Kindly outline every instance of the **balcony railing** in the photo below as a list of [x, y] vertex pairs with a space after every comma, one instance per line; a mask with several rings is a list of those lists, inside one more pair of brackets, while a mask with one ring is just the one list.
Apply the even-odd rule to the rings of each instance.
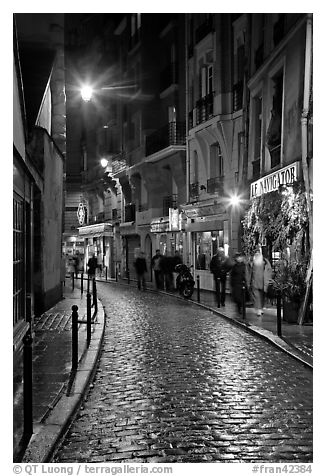
[[177, 145], [185, 145], [185, 122], [170, 122], [160, 129], [156, 131], [150, 135], [146, 137], [146, 156], [147, 156], [164, 149], [170, 146]]
[[126, 170], [127, 166], [126, 154], [123, 152], [114, 157], [112, 160], [112, 173], [115, 174], [122, 172], [124, 170]]
[[221, 193], [222, 195], [224, 188], [224, 177], [222, 176], [217, 177], [211, 178], [207, 180], [207, 193], [213, 194], [214, 193]]
[[190, 199], [197, 199], [199, 196], [199, 182], [194, 182], [196, 183], [190, 183], [189, 190], [189, 195]]
[[174, 195], [164, 197], [163, 200], [163, 216], [168, 216], [169, 214], [169, 208], [176, 208], [178, 205], [178, 195], [176, 194], [172, 194]]
[[195, 36], [196, 43], [200, 42], [201, 40], [211, 32], [212, 32], [213, 28], [213, 16], [211, 15], [206, 19], [207, 20], [203, 23], [196, 29]]
[[135, 221], [135, 205], [134, 203], [130, 203], [125, 206], [125, 222], [128, 222]]
[[239, 82], [233, 86], [233, 111], [238, 111], [238, 110], [242, 109], [243, 103], [243, 82], [241, 81]]
[[260, 176], [260, 157], [252, 162], [252, 175], [253, 179], [258, 179]]
[[178, 80], [178, 67], [177, 63], [170, 63], [160, 74], [160, 92], [164, 91], [172, 85], [177, 84]]
[[196, 124], [200, 124], [206, 121], [212, 117], [213, 115], [213, 101], [214, 93], [212, 92], [210, 93], [204, 97], [199, 99], [196, 103]]

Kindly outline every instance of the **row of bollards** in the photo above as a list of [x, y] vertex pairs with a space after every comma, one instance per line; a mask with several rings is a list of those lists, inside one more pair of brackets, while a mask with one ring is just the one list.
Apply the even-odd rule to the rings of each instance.
[[[91, 341], [91, 328], [92, 322], [96, 316], [98, 309], [97, 294], [96, 281], [93, 277], [92, 281], [93, 303], [92, 300], [92, 296], [90, 292], [90, 280], [88, 277], [87, 283], [86, 306], [86, 320], [79, 319], [78, 312], [78, 306], [73, 304], [72, 309], [72, 370], [76, 370], [78, 367], [78, 324], [86, 324], [86, 344], [88, 348]], [[94, 312], [92, 316], [91, 308], [94, 307]], [[81, 283], [83, 283], [83, 273], [81, 276]]]

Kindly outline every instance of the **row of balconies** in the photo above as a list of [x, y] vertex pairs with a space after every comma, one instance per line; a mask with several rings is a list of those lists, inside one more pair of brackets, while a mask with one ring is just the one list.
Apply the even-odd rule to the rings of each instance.
[[[196, 101], [195, 108], [189, 112], [189, 129], [190, 129], [200, 124], [205, 122], [214, 116], [214, 92], [212, 92], [207, 95], [203, 97]], [[232, 107], [233, 113], [243, 108], [243, 81], [240, 81], [233, 86], [232, 91]]]

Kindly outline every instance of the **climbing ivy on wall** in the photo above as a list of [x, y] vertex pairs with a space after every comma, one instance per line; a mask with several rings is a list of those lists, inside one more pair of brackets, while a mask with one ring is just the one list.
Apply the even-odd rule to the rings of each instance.
[[304, 186], [302, 182], [295, 182], [292, 187], [286, 186], [282, 187], [278, 190], [263, 195], [252, 200], [251, 205], [245, 214], [242, 222], [243, 230], [243, 234], [242, 238], [244, 253], [251, 254], [255, 246], [264, 238], [273, 244], [273, 251], [281, 251], [295, 242], [300, 247], [307, 247], [308, 218]]

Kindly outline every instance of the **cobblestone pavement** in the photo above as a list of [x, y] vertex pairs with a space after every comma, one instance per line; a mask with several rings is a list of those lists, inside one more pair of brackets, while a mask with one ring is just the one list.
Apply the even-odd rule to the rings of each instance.
[[234, 326], [218, 316], [187, 302], [179, 301], [169, 297], [114, 285], [98, 284], [98, 290], [108, 315], [104, 346], [96, 376], [83, 407], [54, 458], [54, 462], [229, 462], [312, 462], [312, 371], [264, 341]]

